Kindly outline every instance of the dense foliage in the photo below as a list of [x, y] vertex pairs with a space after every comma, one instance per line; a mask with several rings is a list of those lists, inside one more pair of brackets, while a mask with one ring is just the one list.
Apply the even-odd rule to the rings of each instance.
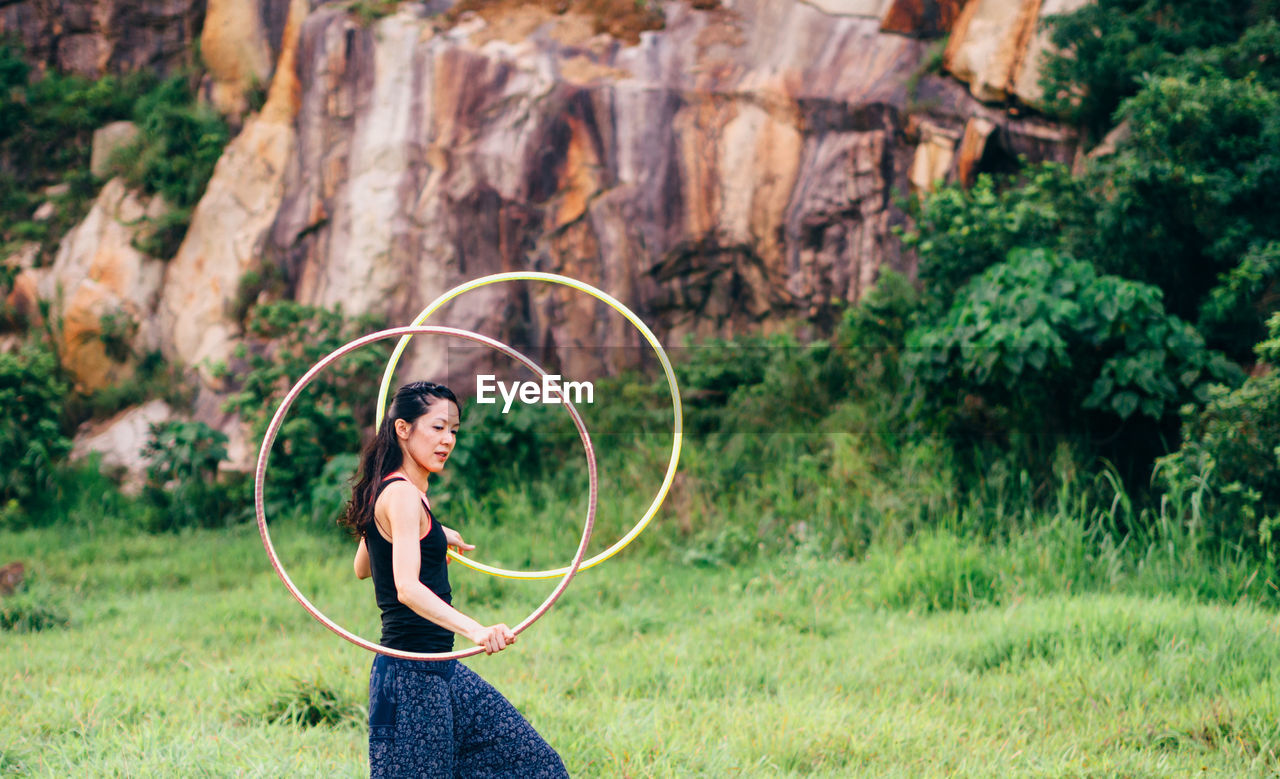
[[[200, 105], [194, 88], [199, 74], [180, 74], [162, 81], [146, 71], [125, 77], [109, 76], [96, 80], [49, 71], [37, 76], [23, 59], [20, 47], [0, 41], [0, 249], [21, 241], [37, 241], [48, 256], [55, 242], [82, 217], [99, 186], [88, 171], [93, 131], [112, 121], [130, 119], [140, 127], [137, 142], [116, 157], [112, 171], [146, 193], [163, 195], [172, 210], [152, 228], [141, 248], [159, 256], [169, 256], [184, 235], [192, 207], [199, 198], [230, 135], [227, 124], [209, 107]], [[51, 217], [39, 220], [32, 218], [37, 207], [48, 200], [56, 206]]]
[[168, 421], [151, 427], [149, 439], [142, 452], [149, 462], [143, 496], [149, 505], [146, 523], [149, 529], [159, 531], [179, 529], [185, 527], [213, 527], [225, 525], [233, 514], [237, 514], [233, 491], [218, 481], [218, 466], [226, 457], [227, 436], [199, 421]]
[[0, 406], [4, 411], [0, 419], [0, 452], [4, 453], [0, 470], [0, 508], [13, 502], [12, 512], [49, 489], [55, 475], [55, 467], [70, 453], [71, 443], [63, 428], [63, 411], [68, 385], [62, 376], [55, 354], [31, 344], [15, 354], [0, 353]]
[[1067, 119], [1100, 135], [1111, 125], [1114, 113], [1123, 100], [1139, 92], [1139, 81], [1144, 75], [1165, 72], [1182, 67], [1187, 59], [1198, 59], [1203, 51], [1232, 44], [1249, 33], [1251, 27], [1280, 17], [1280, 5], [1274, 0], [1203, 0], [1194, 3], [1175, 0], [1096, 0], [1071, 13], [1050, 18], [1051, 42], [1066, 55], [1049, 58], [1044, 71], [1044, 87], [1052, 107]]
[[138, 99], [133, 109], [133, 119], [140, 131], [134, 144], [117, 152], [112, 161], [113, 170], [131, 185], [148, 193], [162, 195], [171, 210], [158, 220], [139, 248], [156, 256], [169, 257], [176, 251], [185, 233], [192, 210], [202, 195], [230, 135], [227, 123], [211, 108], [198, 102], [192, 77], [179, 74], [160, 83]]
[[[146, 76], [121, 79], [111, 75], [95, 81], [51, 71], [35, 79], [18, 46], [0, 40], [0, 251], [18, 241], [42, 242], [46, 253], [51, 252], [53, 243], [82, 216], [97, 188], [88, 172], [91, 139], [94, 130], [111, 121], [130, 118], [135, 100], [145, 91]], [[39, 221], [32, 219], [35, 209], [43, 202], [52, 201], [56, 207], [52, 218]], [[67, 185], [51, 192], [46, 189], [61, 184]]]
[[1098, 411], [1110, 428], [1138, 413], [1157, 422], [1186, 401], [1205, 396], [1207, 380], [1232, 378], [1232, 364], [1205, 350], [1203, 339], [1189, 324], [1165, 312], [1158, 288], [1098, 272], [1088, 262], [1064, 259], [1048, 250], [1011, 250], [1006, 261], [991, 266], [960, 289], [946, 316], [915, 329], [907, 336], [908, 362], [920, 408], [952, 417], [996, 407], [1006, 411], [1005, 430], [985, 430], [986, 435], [1006, 436], [1013, 431], [1034, 431], [1038, 436], [1090, 431], [1098, 424], [1083, 414]]
[[[271, 478], [267, 485], [267, 498], [278, 506], [296, 506], [310, 494], [310, 485], [335, 455], [358, 451], [363, 436], [372, 430], [376, 394], [370, 391], [370, 378], [379, 376], [390, 355], [390, 343], [382, 341], [352, 352], [316, 376], [292, 406], [276, 440], [271, 456]], [[243, 370], [228, 374], [240, 387], [228, 400], [227, 409], [238, 412], [251, 426], [255, 440], [261, 440], [277, 407], [291, 386], [317, 361], [352, 339], [377, 329], [377, 319], [367, 316], [348, 319], [340, 309], [325, 309], [288, 302], [273, 302], [256, 307], [250, 314], [246, 331], [249, 340], [236, 357], [245, 363]]]
[[1280, 524], [1280, 369], [1280, 313], [1269, 319], [1270, 337], [1257, 346], [1257, 354], [1265, 367], [1233, 391], [1222, 385], [1214, 388], [1212, 399], [1202, 408], [1189, 407], [1184, 410], [1183, 442], [1179, 450], [1158, 462], [1157, 477], [1172, 493], [1195, 498], [1201, 503], [1210, 539], [1216, 542], [1263, 549], [1273, 561], [1277, 558]]

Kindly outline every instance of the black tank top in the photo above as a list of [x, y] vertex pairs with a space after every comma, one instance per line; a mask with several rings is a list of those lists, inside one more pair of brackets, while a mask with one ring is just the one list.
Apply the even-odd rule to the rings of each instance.
[[[392, 546], [372, 522], [364, 535], [369, 557], [377, 604], [381, 610], [382, 633], [381, 644], [394, 649], [415, 652], [447, 652], [453, 649], [454, 633], [422, 617], [398, 599], [392, 567]], [[451, 603], [451, 591], [446, 562], [447, 544], [443, 527], [434, 517], [424, 498], [423, 505], [428, 514], [429, 526], [427, 534], [420, 539], [420, 562], [419, 581], [447, 603]], [[374, 496], [374, 503], [388, 484], [398, 481], [409, 481], [401, 476], [383, 480]]]

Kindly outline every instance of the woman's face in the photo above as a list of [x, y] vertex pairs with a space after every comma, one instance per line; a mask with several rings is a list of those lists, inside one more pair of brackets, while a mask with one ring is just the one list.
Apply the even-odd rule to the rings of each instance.
[[459, 425], [459, 412], [456, 405], [446, 399], [435, 399], [426, 412], [411, 424], [401, 420], [396, 421], [397, 435], [406, 454], [422, 468], [431, 473], [441, 472], [456, 442], [456, 436]]

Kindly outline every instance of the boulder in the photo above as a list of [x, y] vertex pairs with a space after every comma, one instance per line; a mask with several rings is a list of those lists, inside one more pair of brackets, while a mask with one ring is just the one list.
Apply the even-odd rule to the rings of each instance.
[[16, 561], [0, 566], [0, 596], [5, 596], [12, 595], [21, 585], [25, 577], [25, 565], [21, 562]]
[[928, 193], [933, 191], [937, 183], [945, 181], [951, 171], [959, 134], [954, 131], [930, 122], [921, 122], [919, 129], [919, 142], [916, 147], [908, 178], [915, 193]]
[[151, 425], [170, 420], [174, 416], [171, 408], [162, 400], [153, 400], [121, 412], [108, 419], [82, 425], [75, 437], [71, 457], [78, 460], [93, 454], [99, 454], [101, 466], [119, 471], [122, 476], [122, 487], [128, 494], [136, 494], [145, 481], [147, 464], [142, 451], [150, 437]]
[[977, 116], [969, 118], [959, 145], [956, 161], [956, 179], [966, 188], [972, 185], [979, 171], [979, 166], [988, 147], [988, 142], [998, 127], [992, 120]]
[[112, 155], [117, 151], [134, 143], [140, 131], [132, 121], [116, 121], [108, 124], [95, 131], [93, 136], [90, 166], [91, 173], [98, 178], [106, 178], [111, 172], [109, 166]]
[[265, 88], [270, 83], [273, 67], [273, 55], [262, 15], [258, 13], [258, 0], [208, 0], [204, 25], [200, 37], [202, 59], [206, 65], [211, 83], [207, 94], [214, 108], [225, 115], [241, 116], [248, 108], [250, 91], [257, 87]]
[[132, 245], [147, 219], [160, 217], [165, 207], [159, 199], [146, 200], [127, 190], [121, 179], [114, 179], [105, 186], [85, 219], [64, 237], [52, 267], [39, 277], [39, 297], [50, 302], [53, 327], [60, 358], [81, 391], [90, 392], [132, 377], [135, 360], [126, 355], [138, 355], [157, 347], [161, 338], [152, 317], [164, 270], [163, 261], [145, 255]]
[[985, 102], [1005, 101], [1013, 91], [1024, 57], [1037, 25], [1042, 0], [970, 0], [956, 20], [944, 56], [944, 66], [947, 71], [968, 84], [974, 97]]
[[1024, 103], [1039, 109], [1044, 109], [1044, 95], [1039, 83], [1041, 77], [1044, 57], [1055, 50], [1051, 45], [1049, 31], [1043, 28], [1044, 19], [1052, 15], [1068, 13], [1087, 5], [1092, 0], [1042, 0], [1040, 12], [1040, 21], [1023, 57], [1013, 88], [1016, 95]]

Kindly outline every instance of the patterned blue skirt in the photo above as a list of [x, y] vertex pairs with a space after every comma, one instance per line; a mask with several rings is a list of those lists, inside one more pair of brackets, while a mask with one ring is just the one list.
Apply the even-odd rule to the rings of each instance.
[[456, 777], [501, 777], [556, 778], [568, 776], [560, 757], [505, 698], [470, 669], [456, 661], [413, 661], [376, 655], [370, 674], [369, 745], [371, 779], [421, 777], [452, 779]]

